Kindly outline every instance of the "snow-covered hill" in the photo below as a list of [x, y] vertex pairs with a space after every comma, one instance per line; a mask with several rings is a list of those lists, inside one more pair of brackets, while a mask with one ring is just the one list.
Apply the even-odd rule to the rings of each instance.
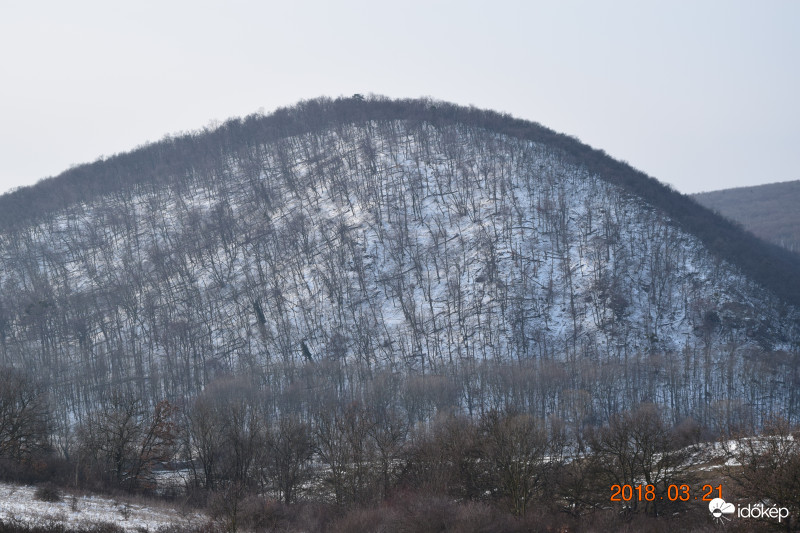
[[568, 377], [554, 391], [552, 402], [570, 391], [609, 387], [608, 397], [621, 398], [611, 412], [631, 401], [656, 401], [684, 415], [702, 405], [747, 395], [753, 409], [796, 413], [798, 312], [710, 251], [661, 210], [578, 163], [559, 148], [465, 124], [442, 124], [413, 120], [361, 120], [267, 142], [243, 142], [237, 149], [204, 154], [178, 174], [165, 167], [162, 181], [142, 183], [91, 198], [0, 233], [0, 359], [47, 375], [70, 411], [79, 412], [104, 390], [128, 390], [152, 399], [193, 396], [218, 375], [243, 372], [278, 390], [285, 385], [272, 382], [272, 368], [333, 363], [412, 374], [465, 372], [493, 362], [526, 364], [539, 376], [545, 366], [562, 368]]

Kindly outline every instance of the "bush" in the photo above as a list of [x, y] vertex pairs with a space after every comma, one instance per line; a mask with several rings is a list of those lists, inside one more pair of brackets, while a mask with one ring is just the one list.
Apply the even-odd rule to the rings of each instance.
[[37, 487], [34, 493], [34, 498], [37, 500], [47, 502], [59, 502], [63, 500], [61, 493], [59, 489], [53, 485], [49, 484], [47, 484]]
[[286, 530], [289, 522], [291, 510], [279, 502], [259, 496], [252, 495], [245, 498], [240, 505], [240, 523], [244, 528], [259, 531]]

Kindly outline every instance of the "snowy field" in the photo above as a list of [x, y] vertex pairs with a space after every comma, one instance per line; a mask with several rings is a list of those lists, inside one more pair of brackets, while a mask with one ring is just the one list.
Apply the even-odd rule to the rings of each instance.
[[182, 526], [195, 525], [208, 521], [206, 516], [192, 512], [182, 513], [175, 509], [160, 505], [148, 506], [138, 503], [130, 503], [112, 498], [95, 496], [78, 496], [64, 495], [62, 502], [47, 502], [36, 500], [34, 496], [35, 487], [0, 483], [0, 519], [9, 524], [15, 523], [28, 526], [62, 523], [71, 528], [89, 527], [93, 524], [104, 523], [112, 523], [121, 527], [128, 531], [154, 531], [176, 525]]

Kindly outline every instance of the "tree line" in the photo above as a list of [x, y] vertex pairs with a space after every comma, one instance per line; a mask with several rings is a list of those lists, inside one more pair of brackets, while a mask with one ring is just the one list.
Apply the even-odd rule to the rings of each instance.
[[[800, 451], [792, 438], [797, 427], [777, 419], [767, 423], [760, 438], [732, 423], [719, 429], [688, 418], [676, 424], [654, 403], [641, 403], [607, 418], [578, 424], [565, 413], [540, 417], [511, 403], [469, 415], [442, 400], [425, 413], [418, 411], [419, 390], [398, 391], [389, 374], [377, 377], [375, 385], [357, 398], [337, 399], [334, 389], [300, 387], [277, 398], [244, 376], [216, 380], [200, 396], [179, 405], [163, 401], [150, 408], [135, 397], [112, 393], [107, 405], [79, 423], [67, 442], [57, 441], [51, 432], [53, 413], [47, 393], [33, 377], [13, 371], [3, 373], [0, 400], [0, 474], [6, 479], [49, 483], [53, 487], [159, 494], [205, 508], [225, 529], [289, 527], [307, 505], [324, 505], [331, 530], [346, 530], [372, 509], [382, 508], [385, 527], [412, 527], [413, 520], [453, 520], [470, 511], [476, 528], [483, 522], [507, 523], [509, 530], [537, 527], [657, 527], [662, 522], [696, 527], [704, 521], [707, 506], [680, 495], [724, 492], [727, 501], [768, 501], [790, 509], [790, 530], [800, 513], [796, 490]], [[696, 468], [715, 461], [706, 453], [722, 448], [718, 456], [734, 465], [714, 474]], [[394, 516], [423, 501], [437, 502], [413, 516]], [[634, 490], [615, 497], [614, 487], [641, 487], [640, 498]]]

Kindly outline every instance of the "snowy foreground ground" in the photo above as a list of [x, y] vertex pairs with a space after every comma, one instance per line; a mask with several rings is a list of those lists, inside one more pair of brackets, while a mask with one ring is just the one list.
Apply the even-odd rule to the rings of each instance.
[[95, 496], [76, 496], [74, 503], [71, 495], [65, 495], [62, 502], [47, 502], [36, 500], [34, 496], [35, 487], [0, 483], [0, 519], [7, 523], [17, 523], [29, 526], [61, 523], [76, 528], [104, 522], [118, 525], [128, 531], [153, 531], [173, 525], [199, 524], [207, 520], [206, 516], [195, 513], [182, 513], [170, 507], [154, 505], [148, 506], [138, 503], [129, 503], [111, 498]]

